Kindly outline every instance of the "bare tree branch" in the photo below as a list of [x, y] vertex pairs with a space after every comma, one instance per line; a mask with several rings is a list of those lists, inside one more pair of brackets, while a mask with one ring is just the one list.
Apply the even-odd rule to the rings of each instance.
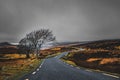
[[[54, 41], [55, 40], [55, 36], [53, 36], [52, 31], [49, 30], [49, 29], [40, 29], [40, 30], [37, 30], [29, 33], [29, 34], [26, 35], [26, 37], [23, 40], [20, 41], [20, 44], [21, 42], [24, 43], [25, 42], [25, 44], [28, 44], [29, 43], [29, 47], [32, 47], [32, 49], [34, 49], [34, 51], [36, 51], [36, 53], [38, 58], [39, 53], [38, 53], [38, 50], [40, 50], [41, 47], [43, 44], [47, 42]], [[25, 41], [26, 41], [26, 42]], [[32, 46], [31, 45], [32, 45]]]

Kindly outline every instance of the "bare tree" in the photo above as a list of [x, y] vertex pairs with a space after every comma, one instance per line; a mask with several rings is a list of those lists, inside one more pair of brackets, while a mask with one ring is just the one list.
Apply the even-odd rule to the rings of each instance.
[[39, 29], [41, 30], [37, 30], [30, 33], [26, 35], [27, 40], [31, 43], [36, 53], [37, 59], [38, 57], [40, 53], [39, 54], [40, 49], [44, 43], [52, 41], [56, 40], [55, 39], [55, 38], [52, 33], [53, 32], [48, 29]]
[[33, 52], [33, 48], [31, 43], [26, 39], [28, 38], [25, 38], [21, 39], [18, 46], [19, 50], [18, 49], [19, 53], [24, 54], [26, 54], [26, 58], [30, 58], [30, 55], [29, 54]]

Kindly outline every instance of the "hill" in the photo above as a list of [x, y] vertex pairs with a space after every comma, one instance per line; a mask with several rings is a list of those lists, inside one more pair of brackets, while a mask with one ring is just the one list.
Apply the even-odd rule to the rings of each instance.
[[3, 42], [1, 43], [0, 44], [0, 54], [10, 54], [17, 53], [17, 45], [12, 45], [11, 43], [7, 42]]
[[0, 46], [9, 46], [12, 45], [8, 42], [2, 42], [1, 41]]
[[72, 46], [70, 47], [72, 48], [76, 48], [70, 52], [69, 53], [69, 54], [62, 58], [68, 61], [71, 61], [75, 63], [76, 65], [89, 68], [95, 69], [99, 69], [105, 71], [111, 72], [118, 73], [120, 74], [120, 68], [119, 70], [120, 66], [120, 40], [118, 39], [114, 40], [104, 40], [94, 41], [84, 44], [80, 44]]

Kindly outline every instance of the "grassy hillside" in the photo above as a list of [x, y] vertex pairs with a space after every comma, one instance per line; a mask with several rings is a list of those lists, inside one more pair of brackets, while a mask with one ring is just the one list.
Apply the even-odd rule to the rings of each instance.
[[[2, 46], [0, 49], [1, 50], [0, 57], [0, 80], [17, 80], [22, 76], [32, 71], [41, 63], [42, 59], [46, 58], [49, 54], [50, 55], [55, 56], [53, 55], [60, 51], [61, 47], [59, 50], [59, 48], [55, 48], [43, 50], [40, 51], [40, 59], [36, 59], [34, 54], [30, 54], [30, 58], [26, 58], [26, 55], [24, 54], [19, 54], [17, 53], [17, 49], [16, 47], [12, 47], [11, 45], [9, 46]], [[14, 50], [15, 48], [15, 52]]]
[[89, 68], [98, 69], [110, 72], [119, 73], [120, 75], [120, 40], [100, 40], [102, 41], [97, 41], [85, 44], [73, 46], [71, 46], [77, 49], [70, 52], [69, 53], [68, 55], [63, 58], [66, 60], [68, 60], [74, 62], [76, 65]]
[[4, 56], [10, 57], [8, 58], [4, 58], [0, 59], [0, 80], [17, 80], [22, 76], [28, 73], [33, 70], [40, 64], [41, 60], [39, 59], [32, 58], [26, 59], [24, 54], [18, 55], [20, 54], [5, 54]]

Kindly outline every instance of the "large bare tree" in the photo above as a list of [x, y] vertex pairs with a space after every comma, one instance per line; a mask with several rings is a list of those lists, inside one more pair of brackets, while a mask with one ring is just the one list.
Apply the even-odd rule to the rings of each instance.
[[48, 29], [42, 29], [38, 30], [31, 32], [28, 34], [26, 36], [27, 41], [31, 42], [29, 43], [33, 45], [32, 46], [34, 49], [36, 53], [37, 59], [40, 53], [39, 52], [41, 48], [44, 43], [54, 41], [55, 40], [55, 36], [53, 36], [52, 31], [51, 31]]
[[28, 38], [25, 38], [21, 39], [18, 46], [19, 50], [18, 49], [19, 53], [24, 54], [26, 54], [26, 58], [30, 58], [30, 55], [29, 54], [33, 52], [33, 47], [31, 43], [29, 43], [31, 42], [26, 39]]

